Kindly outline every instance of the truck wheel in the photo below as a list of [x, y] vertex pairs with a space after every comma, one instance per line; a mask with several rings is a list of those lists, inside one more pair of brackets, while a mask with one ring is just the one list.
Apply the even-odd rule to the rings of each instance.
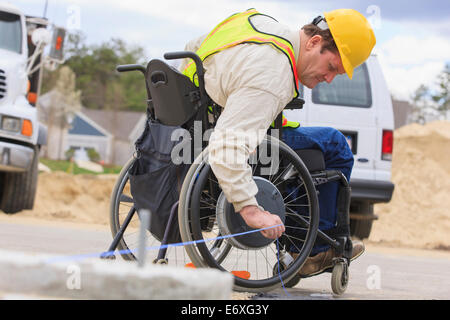
[[33, 208], [37, 185], [38, 167], [38, 161], [39, 157], [38, 152], [36, 148], [34, 158], [30, 168], [27, 172], [20, 173], [12, 172], [5, 172], [3, 182], [3, 191], [1, 197], [1, 208], [5, 213], [10, 214], [16, 213], [24, 209], [31, 209]]
[[5, 182], [5, 174], [4, 172], [0, 172], [0, 211], [1, 209], [1, 201], [3, 193]]
[[[351, 236], [358, 237], [356, 238], [362, 239], [369, 238], [369, 237], [374, 219], [364, 219], [350, 218], [350, 224]], [[356, 212], [352, 212], [358, 217], [362, 217], [367, 216], [373, 217], [374, 213], [374, 205], [368, 202], [364, 202], [359, 205], [359, 207]]]
[[33, 209], [36, 193], [38, 177], [39, 152], [39, 148], [35, 148], [35, 155], [31, 166], [27, 176], [27, 189], [25, 202], [23, 210], [24, 209], [29, 209], [29, 210]]

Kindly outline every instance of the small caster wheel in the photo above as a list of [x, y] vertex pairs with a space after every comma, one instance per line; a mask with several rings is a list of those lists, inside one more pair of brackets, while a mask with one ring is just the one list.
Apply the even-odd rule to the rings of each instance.
[[113, 253], [109, 252], [105, 252], [100, 255], [100, 259], [105, 260], [115, 260], [116, 258], [116, 257]]
[[160, 259], [158, 260], [156, 259], [152, 262], [155, 264], [164, 265], [168, 264], [168, 260], [164, 258], [165, 259]]
[[331, 284], [332, 290], [336, 295], [340, 295], [344, 293], [347, 287], [349, 278], [348, 265], [346, 261], [339, 261], [335, 263], [335, 264], [332, 271]]
[[[284, 286], [287, 288], [291, 288], [295, 286], [300, 282], [301, 278], [301, 277], [297, 272], [289, 281], [285, 282], [283, 281]], [[280, 274], [284, 269], [285, 271], [285, 267], [284, 263], [281, 263], [281, 261], [278, 269], [278, 263], [275, 263], [274, 267], [273, 268], [273, 273], [274, 277], [275, 275], [279, 276], [279, 272]]]

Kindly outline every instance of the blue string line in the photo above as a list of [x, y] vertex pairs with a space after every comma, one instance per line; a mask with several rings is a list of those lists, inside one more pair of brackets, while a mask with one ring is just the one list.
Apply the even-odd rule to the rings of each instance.
[[283, 280], [281, 276], [280, 266], [279, 251], [279, 241], [277, 237], [276, 241], [277, 247], [277, 259], [278, 269], [278, 273], [280, 280], [281, 283], [284, 291], [287, 296], [291, 296], [290, 295], [287, 291], [284, 284]]
[[[158, 246], [149, 247], [145, 248], [146, 251], [155, 250], [165, 249], [172, 246], [174, 247], [190, 245], [210, 241], [214, 241], [234, 237], [240, 236], [257, 232], [274, 228], [283, 225], [279, 224], [274, 226], [258, 229], [250, 230], [245, 232], [228, 235], [221, 236], [214, 238], [205, 239], [197, 240], [186, 242], [175, 243], [162, 245]], [[55, 257], [45, 260], [46, 263], [53, 263], [67, 261], [77, 261], [95, 257], [99, 258], [102, 257], [106, 257], [114, 255], [116, 251], [109, 251], [108, 252], [98, 253], [99, 252], [94, 253], [77, 255]], [[121, 250], [117, 251], [120, 254], [125, 254], [132, 253], [138, 250], [138, 249], [132, 249]]]
[[[164, 249], [172, 246], [175, 247], [183, 246], [201, 243], [209, 241], [213, 241], [235, 237], [253, 233], [274, 228], [283, 225], [279, 224], [274, 226], [258, 229], [250, 230], [245, 232], [228, 235], [221, 236], [214, 238], [204, 239], [163, 245], [158, 246], [154, 246], [145, 248], [146, 251]], [[112, 256], [116, 251], [107, 251], [109, 252], [97, 253], [99, 252], [94, 253], [78, 255], [65, 256], [61, 256], [52, 258], [45, 260], [46, 263], [54, 263], [68, 261], [77, 261], [86, 259], [91, 258], [96, 258]], [[281, 276], [280, 266], [279, 251], [279, 242], [278, 238], [276, 239], [277, 253], [278, 275], [280, 279], [284, 292], [289, 296], [289, 294], [286, 290], [283, 280]], [[134, 252], [139, 249], [134, 249], [132, 250], [128, 249], [126, 250], [121, 250], [117, 251], [120, 254], [125, 254]]]

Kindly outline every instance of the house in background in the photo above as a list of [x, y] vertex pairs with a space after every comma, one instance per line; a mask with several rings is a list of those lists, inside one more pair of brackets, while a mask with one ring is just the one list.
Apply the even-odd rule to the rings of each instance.
[[39, 109], [40, 121], [48, 127], [48, 141], [47, 146], [43, 147], [41, 151], [41, 156], [56, 160], [62, 159], [66, 159], [66, 151], [72, 149], [86, 152], [90, 149], [94, 149], [99, 155], [101, 161], [107, 164], [122, 165], [131, 157], [134, 151], [134, 142], [142, 132], [144, 128], [146, 116], [143, 112], [118, 111], [104, 110], [94, 110], [81, 107], [80, 111], [75, 111], [69, 120], [65, 122], [58, 118], [51, 120], [50, 112], [54, 112], [50, 106], [54, 101], [58, 101], [57, 97], [58, 93], [54, 91], [50, 91], [39, 98]]
[[[105, 163], [120, 165], [122, 165], [126, 163], [132, 155], [134, 151], [134, 143], [144, 129], [145, 125], [146, 116], [144, 112], [121, 111], [97, 110], [82, 108], [81, 113], [101, 128], [104, 128], [107, 133], [110, 134], [110, 144], [101, 151], [106, 155], [104, 159]], [[75, 133], [69, 132], [68, 141], [74, 145]]]

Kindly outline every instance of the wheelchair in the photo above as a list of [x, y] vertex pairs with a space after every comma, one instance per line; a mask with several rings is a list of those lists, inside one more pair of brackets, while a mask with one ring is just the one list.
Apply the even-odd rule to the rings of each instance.
[[[298, 272], [310, 254], [317, 238], [335, 248], [339, 257], [335, 259], [333, 267], [324, 271], [332, 273], [331, 286], [334, 294], [342, 294], [346, 289], [349, 277], [348, 269], [352, 247], [351, 241], [347, 236], [333, 237], [319, 230], [319, 206], [316, 186], [336, 180], [341, 186], [338, 224], [349, 225], [349, 210], [350, 188], [345, 176], [341, 172], [324, 170], [325, 166], [322, 153], [317, 150], [293, 150], [271, 133], [276, 131], [270, 130], [263, 141], [251, 155], [248, 162], [253, 174], [253, 178], [258, 188], [257, 202], [266, 210], [279, 216], [285, 225], [286, 231], [278, 240], [268, 239], [248, 227], [226, 198], [208, 162], [207, 141], [203, 142], [196, 158], [187, 168], [179, 191], [178, 198], [171, 207], [164, 233], [155, 235], [149, 227], [146, 246], [155, 249], [145, 251], [153, 263], [202, 268], [214, 268], [234, 274], [234, 290], [259, 293], [269, 291], [282, 286], [293, 287], [301, 280]], [[116, 67], [119, 72], [140, 71], [144, 75], [148, 97], [147, 120], [171, 126], [179, 126], [192, 133], [194, 129], [194, 120], [201, 124], [202, 130], [213, 129], [222, 109], [208, 97], [205, 88], [202, 60], [193, 52], [182, 51], [164, 54], [166, 60], [191, 58], [196, 65], [198, 85], [194, 85], [188, 78], [161, 60], [151, 60], [146, 67], [139, 65], [124, 65]], [[141, 219], [130, 186], [130, 170], [139, 155], [135, 154], [124, 166], [113, 189], [110, 201], [110, 224], [113, 240], [107, 252], [118, 252], [124, 260], [137, 260], [136, 250]], [[302, 108], [304, 101], [296, 98], [285, 108], [292, 109]], [[276, 119], [274, 129], [282, 130], [281, 115]], [[177, 233], [183, 245], [168, 239]], [[115, 259], [115, 254], [102, 255], [102, 258]]]

